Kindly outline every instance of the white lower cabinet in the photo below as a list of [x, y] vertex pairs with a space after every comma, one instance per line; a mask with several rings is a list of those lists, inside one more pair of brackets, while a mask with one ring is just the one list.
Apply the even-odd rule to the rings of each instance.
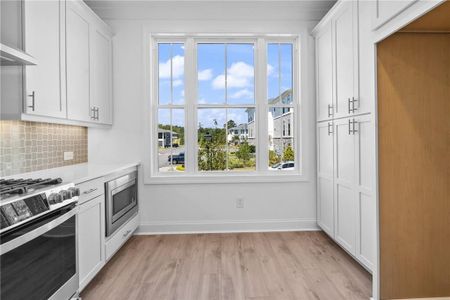
[[370, 114], [340, 119], [329, 122], [318, 123], [317, 129], [318, 151], [318, 184], [317, 188], [318, 202], [318, 224], [324, 231], [368, 269], [373, 270], [375, 258], [376, 220], [375, 200], [373, 183], [375, 167], [375, 153], [373, 147], [374, 132], [372, 116]]
[[104, 203], [105, 199], [103, 194], [93, 199], [83, 203], [79, 208], [78, 217], [78, 241], [79, 273], [79, 285], [80, 291], [89, 283], [105, 264], [105, 212]]
[[134, 217], [121, 227], [111, 236], [110, 236], [106, 242], [106, 260], [109, 260], [120, 248], [133, 234], [137, 228], [139, 223], [139, 218], [136, 214]]

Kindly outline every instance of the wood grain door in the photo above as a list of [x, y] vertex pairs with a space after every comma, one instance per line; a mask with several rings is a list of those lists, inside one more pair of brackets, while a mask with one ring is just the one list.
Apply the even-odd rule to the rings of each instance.
[[441, 297], [450, 296], [450, 33], [397, 33], [381, 42], [377, 47], [378, 91], [379, 189], [380, 247], [380, 289], [382, 299], [406, 298]]

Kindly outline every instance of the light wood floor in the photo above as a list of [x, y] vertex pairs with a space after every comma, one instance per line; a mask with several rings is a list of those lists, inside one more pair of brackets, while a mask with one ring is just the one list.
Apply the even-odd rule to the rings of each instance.
[[371, 276], [328, 238], [321, 232], [285, 232], [279, 233], [200, 234], [186, 235], [135, 236], [131, 238], [86, 288], [81, 295], [83, 300], [98, 299], [110, 299], [200, 300], [227, 299], [234, 300], [245, 299], [254, 300], [299, 299], [328, 299], [332, 300], [345, 299], [369, 299], [371, 292]]

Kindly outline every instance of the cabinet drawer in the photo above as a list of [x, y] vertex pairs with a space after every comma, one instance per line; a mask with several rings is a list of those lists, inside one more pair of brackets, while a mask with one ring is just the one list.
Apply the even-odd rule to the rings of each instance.
[[106, 260], [109, 260], [113, 255], [131, 236], [138, 226], [139, 215], [136, 215], [113, 234], [106, 243]]
[[98, 196], [104, 194], [104, 183], [103, 178], [99, 178], [97, 179], [96, 179], [78, 184], [77, 186], [80, 190], [79, 204], [81, 204]]

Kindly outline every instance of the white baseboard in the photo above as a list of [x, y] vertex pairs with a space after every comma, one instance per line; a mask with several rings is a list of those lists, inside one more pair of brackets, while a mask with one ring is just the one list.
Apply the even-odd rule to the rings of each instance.
[[283, 219], [279, 220], [275, 219], [270, 219], [268, 220], [258, 220], [236, 221], [232, 220], [210, 221], [211, 220], [187, 222], [182, 221], [176, 222], [141, 222], [135, 234], [140, 235], [170, 234], [207, 233], [221, 233], [244, 232], [263, 232], [286, 231], [316, 231], [321, 229], [316, 224], [316, 219]]

